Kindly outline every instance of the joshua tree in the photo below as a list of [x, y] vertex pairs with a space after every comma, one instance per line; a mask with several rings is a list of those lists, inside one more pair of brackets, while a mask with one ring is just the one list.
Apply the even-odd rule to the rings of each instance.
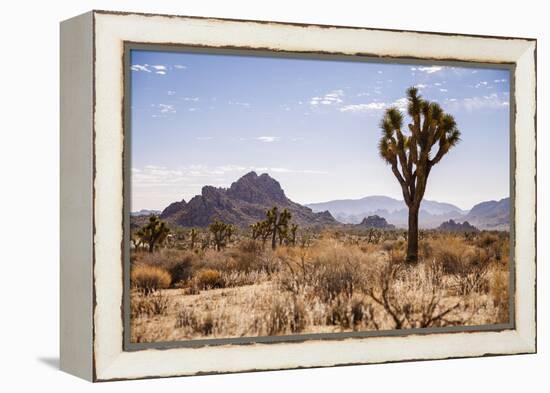
[[235, 232], [235, 228], [233, 225], [229, 224], [226, 225], [226, 230], [225, 232], [227, 241], [229, 242], [230, 241], [232, 236]]
[[267, 220], [270, 230], [272, 237], [272, 249], [275, 249], [277, 244], [276, 241], [278, 235], [281, 243], [282, 241], [281, 239], [285, 237], [288, 229], [289, 222], [291, 218], [291, 214], [286, 208], [279, 214], [278, 209], [275, 205], [274, 207], [266, 212]]
[[[444, 112], [439, 104], [425, 100], [419, 95], [417, 88], [412, 87], [407, 90], [408, 105], [407, 112], [412, 120], [408, 127], [408, 131], [403, 130], [403, 114], [395, 107], [387, 108], [381, 122], [382, 136], [379, 142], [379, 152], [382, 158], [389, 164], [401, 187], [404, 199], [409, 209], [407, 261], [414, 263], [418, 261], [418, 216], [421, 202], [425, 193], [428, 177], [432, 168], [441, 160], [446, 153], [460, 141], [460, 134], [453, 116]], [[431, 150], [437, 145], [433, 152]]]
[[209, 230], [213, 235], [214, 239], [214, 243], [218, 252], [226, 245], [226, 242], [229, 238], [233, 232], [233, 225], [224, 223], [216, 219], [212, 224], [209, 225]]
[[294, 224], [292, 224], [290, 228], [290, 233], [288, 237], [287, 237], [290, 242], [293, 246], [296, 244], [296, 237], [297, 233], [298, 225]]
[[258, 223], [251, 224], [250, 226], [252, 238], [253, 240], [257, 240], [259, 236], [260, 238], [261, 232], [261, 222], [256, 222]]
[[193, 251], [198, 235], [198, 231], [194, 228], [192, 228], [189, 232], [190, 242], [190, 246]]
[[270, 223], [267, 221], [262, 221], [258, 223], [259, 225], [259, 236], [261, 237], [262, 241], [262, 247], [265, 247], [265, 244], [267, 240], [272, 234]]
[[142, 241], [140, 237], [139, 237], [137, 233], [136, 234], [136, 235], [131, 237], [131, 241], [136, 251], [140, 249], [142, 245]]
[[148, 251], [152, 253], [157, 245], [159, 245], [163, 243], [167, 237], [170, 231], [164, 222], [160, 221], [159, 216], [151, 215], [148, 224], [141, 228], [136, 234], [139, 238], [142, 243], [147, 244], [148, 248]]

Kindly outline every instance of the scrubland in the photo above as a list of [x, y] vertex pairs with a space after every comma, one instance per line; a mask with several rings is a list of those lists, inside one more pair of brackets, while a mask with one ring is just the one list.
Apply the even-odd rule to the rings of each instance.
[[405, 262], [406, 241], [403, 232], [382, 230], [357, 232], [328, 230], [305, 234], [294, 245], [282, 244], [274, 249], [260, 241], [237, 235], [220, 251], [209, 247], [192, 247], [184, 240], [173, 240], [154, 252], [133, 249], [131, 259], [131, 342], [152, 342], [218, 338], [263, 336], [476, 325], [507, 323], [509, 316], [509, 236], [507, 232], [451, 233], [423, 231], [420, 237], [420, 261], [414, 265]]

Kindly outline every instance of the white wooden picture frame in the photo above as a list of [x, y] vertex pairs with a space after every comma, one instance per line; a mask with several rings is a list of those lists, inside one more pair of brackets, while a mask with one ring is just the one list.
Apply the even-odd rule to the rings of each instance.
[[[308, 25], [176, 16], [92, 11], [61, 23], [61, 369], [90, 381], [100, 381], [331, 366], [417, 360], [534, 353], [536, 347], [536, 39], [492, 37], [332, 26]], [[352, 337], [327, 340], [315, 338], [290, 342], [231, 344], [210, 346], [127, 349], [124, 344], [124, 173], [124, 52], [127, 43], [236, 50], [258, 50], [279, 53], [379, 58], [387, 61], [398, 60], [464, 62], [507, 65], [513, 68], [513, 132], [511, 141], [514, 159], [511, 176], [513, 205], [514, 312], [512, 326], [496, 331], [457, 331]]]

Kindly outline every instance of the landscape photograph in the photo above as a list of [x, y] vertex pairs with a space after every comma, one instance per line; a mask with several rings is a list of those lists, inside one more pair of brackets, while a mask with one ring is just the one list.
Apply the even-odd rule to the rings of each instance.
[[355, 332], [389, 332], [425, 329], [502, 329], [509, 326], [513, 313], [510, 183], [510, 70], [496, 66], [324, 58], [131, 49], [129, 63], [129, 183], [126, 189], [129, 208], [128, 226], [128, 326], [130, 343], [157, 343], [320, 334], [325, 338]]

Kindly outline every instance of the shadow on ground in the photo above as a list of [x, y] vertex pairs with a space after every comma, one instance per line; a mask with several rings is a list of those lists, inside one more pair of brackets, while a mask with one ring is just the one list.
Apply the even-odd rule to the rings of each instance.
[[59, 368], [59, 364], [60, 362], [59, 357], [39, 357], [37, 360], [47, 366], [54, 369], [58, 370]]

